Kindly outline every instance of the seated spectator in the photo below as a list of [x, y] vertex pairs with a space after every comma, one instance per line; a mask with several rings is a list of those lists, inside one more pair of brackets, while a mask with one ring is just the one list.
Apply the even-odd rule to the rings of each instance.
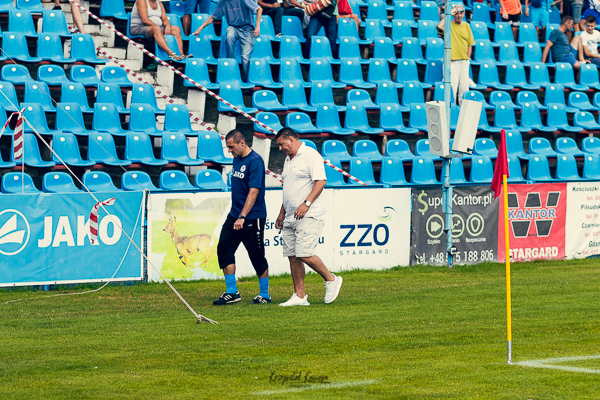
[[284, 10], [284, 15], [295, 16], [299, 18], [302, 23], [302, 28], [306, 28], [310, 19], [304, 12], [305, 6], [303, 3], [296, 0], [284, 0], [283, 4]]
[[348, 1], [349, 0], [339, 0], [337, 5], [338, 9], [338, 17], [337, 15], [338, 20], [341, 18], [346, 18], [354, 20], [358, 30], [360, 31], [360, 27], [361, 21], [359, 16], [353, 13], [353, 11]]
[[[72, 3], [70, 3], [70, 7], [72, 15], [73, 21], [78, 30], [81, 34], [85, 34], [83, 23], [79, 7], [76, 5]], [[60, 0], [54, 0], [55, 6], [53, 9], [58, 10], [62, 10], [62, 9], [60, 5]], [[74, 3], [80, 4], [80, 0], [73, 0]]]
[[594, 16], [596, 20], [600, 19], [600, 0], [589, 0], [589, 8], [582, 14], [580, 19], [579, 22], [579, 26], [581, 31], [584, 31], [585, 29], [586, 18], [589, 16]]
[[598, 49], [599, 44], [600, 46], [600, 32], [595, 29], [597, 21], [594, 16], [591, 15], [586, 18], [585, 29], [581, 34], [581, 41], [586, 60], [590, 61], [600, 67], [600, 55]]
[[310, 54], [311, 41], [312, 36], [316, 36], [321, 28], [324, 27], [326, 36], [329, 40], [332, 51], [332, 55], [337, 58], [337, 46], [336, 42], [337, 36], [337, 20], [336, 16], [337, 6], [336, 0], [320, 0], [320, 1], [308, 4], [305, 10], [306, 14], [311, 17], [310, 21], [306, 30], [306, 41], [303, 48], [304, 57], [308, 58]]
[[499, 0], [500, 5], [501, 17], [502, 21], [508, 23], [512, 28], [514, 39], [516, 42], [518, 38], [518, 29], [520, 24], [521, 14], [521, 4], [520, 0]]
[[263, 10], [263, 14], [269, 16], [273, 22], [274, 30], [277, 37], [281, 37], [281, 30], [282, 18], [284, 13], [284, 9], [282, 6], [283, 0], [258, 0], [258, 4]]
[[[260, 36], [260, 26], [262, 14], [262, 9], [255, 0], [220, 0], [217, 5], [213, 13], [193, 34], [197, 37], [204, 27], [212, 23], [215, 19], [220, 20], [225, 17], [229, 25], [225, 33], [226, 55], [227, 58], [236, 58], [236, 45], [239, 39], [240, 44], [242, 64], [241, 69], [242, 80], [247, 81], [250, 58], [254, 44], [254, 38]], [[257, 13], [256, 23], [254, 23], [253, 13]]]
[[[155, 0], [136, 0], [131, 16], [130, 34], [134, 36], [140, 35], [146, 38], [155, 40], [158, 46], [168, 54], [171, 59], [179, 61], [192, 55], [184, 56], [183, 45], [181, 34], [180, 27], [172, 26], [168, 19], [162, 2]], [[169, 48], [165, 39], [164, 35], [174, 35], [177, 41], [180, 57], [173, 50]]]
[[184, 30], [185, 35], [189, 35], [191, 27], [191, 14], [196, 13], [196, 8], [199, 4], [199, 13], [206, 14], [210, 14], [210, 0], [185, 0], [184, 15], [182, 19], [182, 26]]
[[537, 34], [539, 38], [541, 32], [543, 37], [545, 37], [545, 32], [546, 26], [549, 22], [550, 7], [554, 7], [558, 3], [563, 0], [559, 0], [555, 1], [550, 4], [550, 0], [525, 0], [525, 9], [524, 7], [525, 16], [530, 16], [531, 14], [532, 23], [536, 28]]
[[570, 44], [566, 35], [566, 32], [570, 32], [573, 27], [573, 18], [570, 16], [564, 16], [561, 21], [559, 28], [552, 31], [543, 52], [541, 61], [545, 63], [547, 60], [549, 52], [552, 51], [552, 57], [554, 62], [566, 62], [572, 65], [574, 69], [579, 70], [580, 64], [588, 62], [584, 59], [584, 54], [582, 46], [582, 41], [581, 36], [577, 35], [574, 37]]

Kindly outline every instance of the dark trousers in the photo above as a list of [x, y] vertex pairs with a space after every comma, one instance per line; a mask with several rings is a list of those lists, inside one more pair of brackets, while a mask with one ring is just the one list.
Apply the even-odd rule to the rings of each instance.
[[300, 22], [302, 22], [304, 18], [304, 12], [302, 9], [294, 7], [290, 7], [288, 8], [284, 8], [284, 12], [283, 15], [294, 16], [298, 17], [300, 20]]
[[275, 34], [279, 34], [281, 33], [281, 29], [282, 17], [284, 13], [284, 11], [283, 7], [279, 7], [277, 8], [269, 8], [263, 9], [263, 15], [267, 15], [272, 19], [273, 23]]
[[265, 257], [264, 240], [264, 231], [266, 218], [256, 219], [249, 219], [244, 222], [243, 230], [234, 230], [233, 225], [237, 219], [229, 214], [222, 228], [217, 249], [218, 260], [220, 268], [223, 269], [229, 265], [235, 264], [235, 253], [240, 244], [243, 243], [253, 266], [258, 276], [262, 276], [268, 268], [268, 264]]
[[310, 55], [311, 38], [317, 35], [322, 26], [324, 27], [326, 36], [330, 43], [333, 57], [337, 59], [337, 49], [338, 47], [336, 43], [337, 35], [337, 20], [335, 16], [331, 18], [326, 18], [319, 13], [313, 16], [312, 16], [307, 29], [306, 35], [307, 39], [304, 45], [304, 57], [309, 59]]

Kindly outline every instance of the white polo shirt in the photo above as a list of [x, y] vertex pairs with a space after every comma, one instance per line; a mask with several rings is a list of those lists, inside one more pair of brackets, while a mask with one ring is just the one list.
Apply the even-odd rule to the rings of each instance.
[[[302, 143], [293, 159], [287, 156], [285, 160], [282, 174], [283, 184], [283, 204], [286, 214], [285, 221], [295, 221], [294, 214], [297, 208], [305, 201], [312, 190], [315, 181], [322, 180], [326, 180], [325, 168], [322, 156], [315, 150]], [[320, 220], [325, 220], [326, 207], [325, 200], [321, 194], [310, 207], [305, 217], [310, 217]]]

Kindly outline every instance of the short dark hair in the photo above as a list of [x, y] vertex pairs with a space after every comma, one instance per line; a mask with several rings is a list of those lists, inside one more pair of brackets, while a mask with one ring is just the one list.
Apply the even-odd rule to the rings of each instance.
[[232, 140], [236, 143], [240, 143], [241, 139], [242, 140], [246, 141], [244, 135], [240, 130], [234, 129], [235, 130], [231, 130], [226, 136], [225, 140], [234, 139]]
[[595, 23], [597, 22], [596, 18], [592, 15], [589, 15], [586, 19], [585, 21], [589, 23]]
[[276, 136], [276, 140], [280, 138], [280, 137], [287, 138], [291, 137], [296, 139], [300, 139], [299, 138], [297, 134], [293, 129], [287, 127], [280, 130], [279, 130]]
[[571, 20], [573, 20], [573, 17], [568, 15], [566, 15], [562, 17], [561, 21], [561, 25], [563, 25], [570, 21]]

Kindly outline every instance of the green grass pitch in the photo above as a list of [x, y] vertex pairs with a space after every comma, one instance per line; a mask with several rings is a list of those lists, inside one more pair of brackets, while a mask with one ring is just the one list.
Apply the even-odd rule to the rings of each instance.
[[[238, 284], [243, 302], [221, 308], [210, 305], [224, 289], [223, 281], [175, 282], [175, 286], [198, 312], [218, 321], [219, 325], [200, 324], [164, 284], [141, 284], [129, 286], [110, 286], [97, 293], [49, 298], [49, 293], [30, 290], [0, 290], [0, 399], [383, 399], [597, 399], [600, 392], [600, 374], [506, 365], [506, 309], [504, 264], [483, 264], [475, 266], [458, 266], [453, 269], [426, 267], [397, 268], [383, 271], [354, 271], [343, 273], [344, 283], [339, 299], [329, 305], [323, 304], [324, 284], [316, 274], [306, 275], [310, 307], [277, 307], [292, 294], [291, 276], [271, 277], [272, 305], [253, 305], [250, 300], [259, 292], [257, 279], [244, 279]], [[512, 265], [513, 315], [513, 361], [598, 355], [600, 270], [598, 260], [521, 263]], [[579, 360], [567, 365], [600, 371], [599, 360]], [[312, 382], [293, 381], [298, 373]], [[27, 300], [3, 304], [18, 297]], [[63, 291], [83, 291], [83, 286]]]

